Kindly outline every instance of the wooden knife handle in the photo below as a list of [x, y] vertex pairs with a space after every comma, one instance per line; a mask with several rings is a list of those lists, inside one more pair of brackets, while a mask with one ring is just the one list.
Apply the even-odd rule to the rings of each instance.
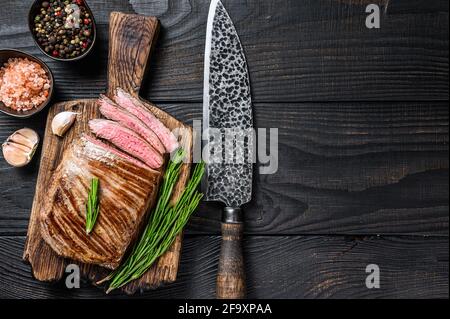
[[218, 299], [242, 299], [246, 297], [246, 286], [245, 279], [244, 262], [242, 250], [243, 224], [240, 218], [232, 218], [233, 220], [224, 220], [221, 225], [222, 233], [222, 240], [218, 271], [216, 293]]
[[149, 17], [133, 14], [126, 14], [118, 12], [112, 12], [110, 16], [109, 35], [108, 83], [108, 88], [107, 92], [109, 96], [119, 87], [136, 96], [138, 95], [147, 66], [148, 60], [156, 41], [159, 30], [159, 22], [156, 17]]

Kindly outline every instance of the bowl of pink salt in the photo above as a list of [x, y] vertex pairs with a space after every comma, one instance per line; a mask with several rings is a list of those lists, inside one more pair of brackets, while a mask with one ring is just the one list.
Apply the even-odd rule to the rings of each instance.
[[8, 49], [0, 50], [0, 111], [9, 115], [20, 118], [27, 118], [41, 111], [49, 104], [53, 91], [53, 76], [50, 70], [44, 62], [37, 58], [18, 50]]

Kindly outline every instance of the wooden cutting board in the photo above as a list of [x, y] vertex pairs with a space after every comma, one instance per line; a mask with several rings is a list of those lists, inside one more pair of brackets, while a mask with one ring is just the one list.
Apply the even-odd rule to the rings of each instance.
[[[42, 281], [56, 281], [62, 279], [65, 273], [66, 265], [75, 263], [79, 265], [83, 276], [94, 283], [109, 273], [106, 269], [96, 266], [83, 264], [59, 257], [45, 242], [41, 237], [38, 220], [38, 216], [42, 206], [47, 200], [47, 191], [54, 172], [61, 160], [63, 153], [73, 140], [83, 133], [90, 134], [87, 123], [91, 119], [101, 117], [94, 100], [89, 99], [58, 103], [52, 106], [49, 111], [43, 143], [40, 167], [30, 219], [27, 238], [23, 256], [24, 260], [30, 263], [35, 278]], [[150, 17], [112, 12], [110, 18], [109, 33], [108, 94], [114, 92], [116, 88], [121, 87], [137, 98], [149, 57], [156, 40], [159, 29], [159, 21], [154, 17]], [[138, 290], [154, 289], [165, 283], [176, 281], [181, 249], [182, 235], [181, 233], [171, 247], [140, 280], [136, 280], [122, 289], [130, 295]], [[192, 157], [192, 129], [161, 110], [149, 102], [143, 101], [148, 108], [171, 130], [178, 128], [183, 129], [184, 134], [179, 137], [180, 143], [190, 156], [188, 163], [183, 164], [179, 180], [174, 190], [172, 201], [176, 201], [183, 191], [189, 175]], [[53, 135], [51, 131], [51, 122], [57, 113], [68, 110], [78, 112], [77, 120], [74, 125], [63, 138]]]

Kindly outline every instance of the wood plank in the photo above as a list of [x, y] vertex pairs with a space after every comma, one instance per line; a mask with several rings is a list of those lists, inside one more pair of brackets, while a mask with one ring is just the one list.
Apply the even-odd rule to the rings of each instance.
[[[237, 0], [224, 0], [225, 5], [234, 21], [246, 52], [250, 71], [254, 101], [261, 102], [289, 101], [298, 102], [302, 101], [421, 100], [448, 100], [448, 29], [448, 0], [421, 1], [401, 0], [393, 2], [382, 0], [372, 1], [381, 5], [381, 29], [366, 29], [365, 24], [367, 1], [333, 0], [277, 0], [267, 1], [251, 0], [244, 2]], [[202, 97], [204, 41], [209, 0], [182, 1], [156, 0], [150, 1], [98, 0], [89, 2], [99, 25], [97, 46], [90, 57], [77, 63], [69, 64], [46, 60], [54, 72], [58, 88], [57, 99], [90, 98], [103, 91], [106, 83], [107, 33], [108, 13], [114, 10], [157, 16], [162, 22], [161, 36], [150, 68], [151, 75], [142, 91], [142, 96], [154, 102], [169, 101], [200, 101]], [[15, 0], [10, 2], [8, 14], [0, 16], [0, 47], [10, 47], [19, 48], [42, 57], [32, 40], [24, 21], [29, 3]]]
[[[448, 190], [448, 104], [443, 102], [418, 103], [313, 103], [275, 104], [255, 103], [255, 122], [258, 127], [279, 127], [279, 167], [276, 174], [256, 176], [254, 202], [246, 208], [246, 232], [253, 234], [403, 234], [448, 235]], [[0, 234], [25, 234], [26, 227], [34, 191], [37, 164], [24, 169], [13, 169], [0, 159], [0, 179], [2, 183], [0, 217]], [[194, 216], [187, 229], [187, 233], [218, 234], [220, 229], [220, 206], [212, 204], [202, 204], [198, 213]], [[201, 104], [164, 104], [161, 108], [186, 123], [191, 124], [193, 119], [201, 119]], [[0, 116], [0, 140], [4, 140], [9, 133], [26, 125], [41, 130], [42, 124], [31, 119], [24, 122]]]
[[[448, 298], [448, 263], [449, 245], [448, 238], [418, 237], [342, 237], [256, 236], [246, 238], [244, 244], [249, 298]], [[214, 298], [214, 292], [220, 241], [220, 237], [187, 236], [183, 248], [179, 277], [176, 282], [158, 290], [145, 293], [144, 298]], [[0, 237], [0, 298], [106, 298], [102, 291], [83, 282], [80, 289], [67, 290], [63, 283], [51, 285], [34, 280], [31, 276], [30, 268], [21, 262], [21, 253], [24, 243], [24, 237]], [[365, 266], [374, 263], [380, 267], [380, 289], [367, 289], [365, 285]], [[125, 298], [122, 294], [114, 293], [108, 298]]]

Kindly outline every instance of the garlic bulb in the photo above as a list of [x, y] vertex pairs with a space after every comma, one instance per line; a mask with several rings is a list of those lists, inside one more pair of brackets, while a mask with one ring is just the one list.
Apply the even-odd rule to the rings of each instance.
[[33, 130], [28, 128], [23, 128], [13, 133], [6, 141], [2, 146], [3, 155], [6, 161], [11, 165], [17, 167], [21, 167], [27, 165], [31, 161], [39, 143], [39, 137], [37, 133]]
[[64, 112], [59, 113], [53, 118], [51, 126], [53, 134], [62, 137], [72, 125], [74, 122], [78, 113], [66, 111]]

